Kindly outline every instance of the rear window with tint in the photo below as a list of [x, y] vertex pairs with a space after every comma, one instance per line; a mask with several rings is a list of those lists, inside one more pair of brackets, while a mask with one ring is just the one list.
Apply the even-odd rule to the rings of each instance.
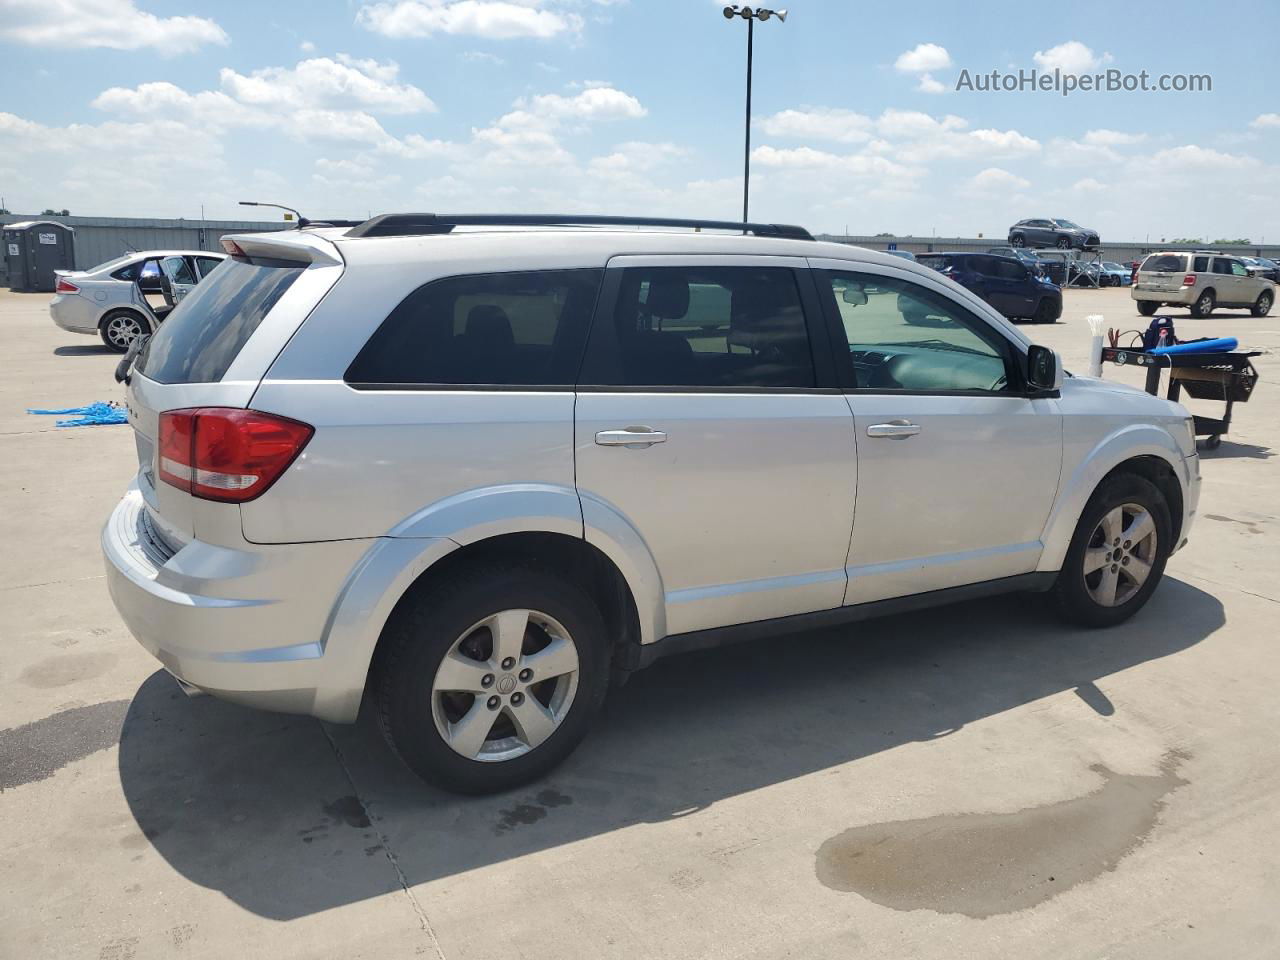
[[1193, 272], [1199, 273], [1208, 271], [1209, 258], [1206, 256], [1195, 256], [1193, 264]]
[[584, 269], [461, 276], [431, 282], [412, 293], [392, 311], [346, 371], [345, 380], [358, 388], [434, 385], [485, 386], [558, 386], [570, 390], [575, 380], [603, 271]]
[[917, 262], [935, 270], [940, 271], [951, 265], [951, 258], [939, 255], [922, 254], [917, 256]]
[[229, 368], [241, 349], [269, 312], [305, 269], [303, 265], [267, 265], [236, 260], [194, 288], [169, 315], [150, 339], [139, 358], [135, 369], [150, 379], [163, 383], [198, 383], [219, 381]]
[[1140, 267], [1140, 272], [1182, 272], [1186, 270], [1186, 257], [1182, 255], [1170, 254], [1150, 255]]

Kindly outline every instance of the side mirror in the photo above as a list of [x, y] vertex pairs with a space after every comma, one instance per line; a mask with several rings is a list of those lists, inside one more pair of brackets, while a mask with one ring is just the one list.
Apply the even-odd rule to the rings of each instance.
[[850, 285], [843, 288], [842, 299], [844, 303], [857, 306], [867, 304], [868, 298], [866, 293], [863, 287], [856, 285]]
[[1062, 388], [1063, 376], [1061, 359], [1055, 351], [1042, 345], [1033, 345], [1028, 349], [1026, 378], [1029, 388], [1038, 391], [1058, 391]]

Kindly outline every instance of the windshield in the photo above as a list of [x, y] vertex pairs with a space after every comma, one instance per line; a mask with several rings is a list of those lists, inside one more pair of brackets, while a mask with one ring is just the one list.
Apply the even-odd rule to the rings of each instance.
[[1056, 219], [1054, 222], [1059, 226], [1067, 228], [1082, 229], [1076, 224], [1068, 220], [1060, 219]]
[[1103, 267], [1109, 270], [1116, 270], [1123, 271], [1124, 269], [1119, 263], [1108, 261], [1103, 261]]

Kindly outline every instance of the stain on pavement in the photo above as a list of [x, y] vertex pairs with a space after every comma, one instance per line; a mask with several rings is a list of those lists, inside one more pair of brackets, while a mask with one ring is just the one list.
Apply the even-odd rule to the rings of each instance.
[[68, 764], [116, 744], [130, 702], [127, 698], [86, 706], [74, 707], [24, 725], [0, 731], [0, 791], [46, 779]]
[[1116, 867], [1120, 860], [1144, 841], [1154, 827], [1169, 794], [1187, 783], [1176, 771], [1187, 755], [1172, 751], [1163, 758], [1157, 775], [1118, 774], [1099, 764], [1090, 768], [1104, 779], [1100, 788], [1084, 796], [1005, 814], [958, 814], [858, 826], [831, 838], [818, 849], [816, 869], [819, 881], [832, 890], [856, 893], [873, 902], [899, 910], [925, 909], [982, 918], [1032, 907]]

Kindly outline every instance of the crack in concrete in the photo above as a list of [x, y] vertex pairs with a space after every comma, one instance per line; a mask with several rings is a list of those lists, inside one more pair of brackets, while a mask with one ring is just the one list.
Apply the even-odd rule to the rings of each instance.
[[353, 796], [357, 799], [378, 838], [385, 856], [397, 876], [398, 881], [414, 912], [421, 928], [427, 936], [435, 952], [437, 960], [446, 960], [438, 939], [424, 909], [418, 901], [391, 845], [389, 837], [378, 827], [367, 802], [362, 795], [338, 745], [328, 728], [323, 722], [317, 721], [335, 756], [341, 770], [351, 787]]

